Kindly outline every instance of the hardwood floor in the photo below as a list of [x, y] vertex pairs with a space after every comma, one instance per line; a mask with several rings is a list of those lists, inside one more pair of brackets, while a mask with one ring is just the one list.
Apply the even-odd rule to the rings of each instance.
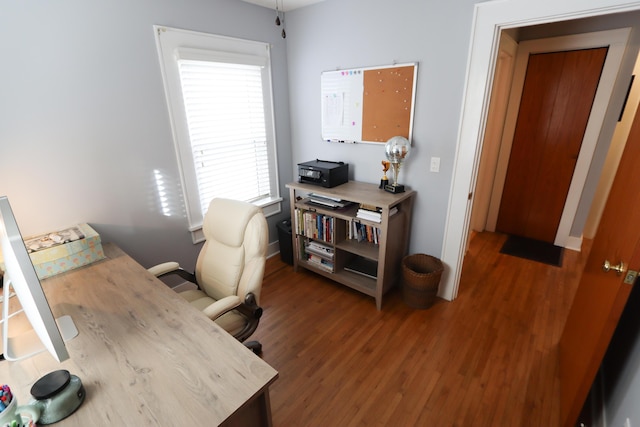
[[302, 269], [296, 273], [278, 258], [269, 260], [261, 298], [264, 314], [254, 338], [263, 343], [263, 359], [279, 371], [280, 376], [270, 389], [274, 426], [366, 426], [379, 425], [412, 426], [556, 426], [559, 422], [559, 387], [557, 367], [557, 344], [588, 252], [565, 251], [563, 268], [548, 266], [498, 253], [506, 235], [479, 232], [472, 240], [464, 265], [458, 298], [453, 302], [439, 300], [428, 310], [414, 310], [405, 305], [397, 288], [387, 294], [381, 311], [377, 311], [374, 299]]

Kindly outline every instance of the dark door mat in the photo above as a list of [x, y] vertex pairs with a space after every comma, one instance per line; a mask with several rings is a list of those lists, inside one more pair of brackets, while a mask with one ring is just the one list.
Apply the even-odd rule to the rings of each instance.
[[500, 253], [527, 259], [558, 267], [562, 266], [563, 248], [550, 243], [523, 237], [510, 235], [505, 242], [500, 251]]

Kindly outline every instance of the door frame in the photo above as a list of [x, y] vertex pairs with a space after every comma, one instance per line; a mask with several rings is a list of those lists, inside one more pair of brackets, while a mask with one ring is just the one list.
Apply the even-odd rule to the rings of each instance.
[[483, 231], [487, 229], [492, 194], [505, 122], [512, 84], [513, 74], [518, 47], [518, 43], [507, 33], [503, 32], [500, 38], [498, 55], [496, 60], [494, 80], [495, 84], [492, 86], [491, 99], [487, 117], [487, 125], [483, 139], [484, 143], [478, 168], [478, 176], [470, 222], [473, 231]]
[[528, 59], [531, 54], [604, 47], [609, 47], [603, 67], [577, 161], [554, 242], [555, 245], [580, 251], [581, 239], [570, 239], [570, 233], [600, 134], [601, 127], [604, 120], [631, 30], [630, 28], [619, 29], [524, 41], [520, 43], [517, 52], [512, 86], [507, 111], [487, 222], [487, 230], [495, 231], [515, 131], [528, 63]]
[[502, 30], [526, 26], [640, 10], [640, 0], [629, 1], [619, 0], [591, 0], [586, 5], [584, 0], [540, 0], [536, 2], [528, 2], [524, 0], [500, 0], [475, 4], [469, 56], [461, 115], [448, 208], [443, 240], [442, 259], [447, 267], [442, 277], [439, 296], [451, 301], [457, 296], [469, 229], [471, 209], [485, 127], [500, 34]]

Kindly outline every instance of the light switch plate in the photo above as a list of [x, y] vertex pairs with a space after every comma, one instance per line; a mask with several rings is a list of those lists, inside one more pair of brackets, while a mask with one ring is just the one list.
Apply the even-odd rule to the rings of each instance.
[[440, 166], [440, 158], [438, 157], [431, 157], [430, 170], [432, 172], [439, 172]]

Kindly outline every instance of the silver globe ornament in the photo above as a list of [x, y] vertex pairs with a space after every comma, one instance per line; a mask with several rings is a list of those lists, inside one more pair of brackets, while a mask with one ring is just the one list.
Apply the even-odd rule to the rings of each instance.
[[388, 140], [385, 146], [385, 153], [393, 169], [393, 184], [385, 186], [384, 190], [394, 193], [399, 193], [404, 192], [404, 186], [398, 184], [398, 177], [401, 166], [404, 162], [409, 154], [411, 149], [411, 145], [407, 138], [400, 136], [394, 136]]

